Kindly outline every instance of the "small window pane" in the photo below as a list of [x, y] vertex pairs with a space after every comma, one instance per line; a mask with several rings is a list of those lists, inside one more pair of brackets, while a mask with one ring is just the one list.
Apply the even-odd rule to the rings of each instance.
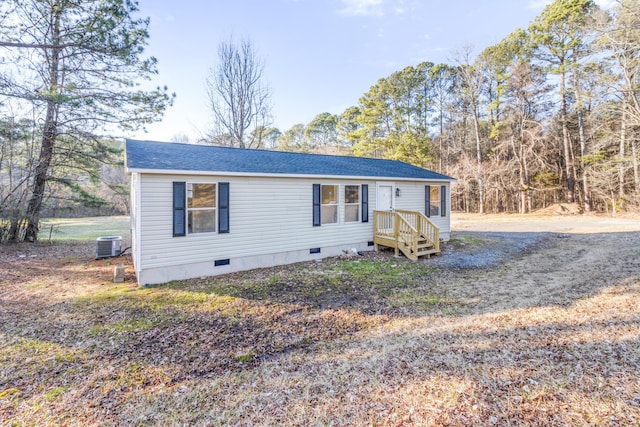
[[216, 184], [192, 184], [188, 196], [188, 208], [204, 208], [208, 207], [211, 208], [216, 207]]
[[440, 186], [431, 186], [430, 191], [430, 216], [436, 216], [440, 214]]
[[359, 203], [359, 192], [360, 186], [348, 185], [346, 186], [345, 187], [345, 203], [351, 204], [354, 203]]
[[338, 222], [338, 185], [321, 185], [321, 224], [330, 224]]
[[194, 233], [215, 232], [215, 210], [199, 210], [195, 211], [188, 211], [188, 225], [189, 233]]
[[360, 186], [356, 185], [345, 185], [345, 213], [344, 222], [355, 222], [359, 221], [360, 207]]
[[337, 223], [338, 213], [338, 205], [323, 205], [321, 209], [322, 210], [321, 215], [322, 224], [328, 224]]
[[336, 204], [338, 203], [337, 192], [337, 186], [331, 185], [322, 185], [322, 199], [321, 203], [324, 204]]
[[359, 217], [360, 207], [359, 205], [349, 205], [345, 206], [345, 222], [355, 222], [359, 221]]

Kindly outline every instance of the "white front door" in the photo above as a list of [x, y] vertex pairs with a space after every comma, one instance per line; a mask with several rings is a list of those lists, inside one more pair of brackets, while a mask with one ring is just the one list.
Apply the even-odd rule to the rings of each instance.
[[376, 209], [383, 211], [394, 211], [394, 184], [378, 184], [377, 186]]

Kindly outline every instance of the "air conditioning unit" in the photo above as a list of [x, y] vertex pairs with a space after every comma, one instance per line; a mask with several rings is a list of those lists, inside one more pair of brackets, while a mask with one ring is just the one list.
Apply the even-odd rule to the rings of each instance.
[[96, 240], [96, 259], [115, 257], [121, 255], [122, 240], [122, 236], [106, 236], [102, 237], [98, 237]]

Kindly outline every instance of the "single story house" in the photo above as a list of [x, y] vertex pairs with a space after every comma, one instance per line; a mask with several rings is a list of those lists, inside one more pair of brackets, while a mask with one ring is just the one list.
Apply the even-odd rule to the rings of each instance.
[[[127, 173], [131, 175], [131, 205], [132, 253], [138, 284], [144, 285], [291, 263], [339, 255], [346, 251], [367, 251], [382, 245], [394, 247], [413, 259], [424, 254], [439, 253], [439, 240], [448, 240], [450, 233], [450, 185], [454, 178], [398, 161], [344, 156], [336, 156], [134, 140], [128, 139], [125, 144]], [[430, 232], [420, 232], [425, 224], [432, 228]], [[413, 244], [406, 238], [414, 235]]]

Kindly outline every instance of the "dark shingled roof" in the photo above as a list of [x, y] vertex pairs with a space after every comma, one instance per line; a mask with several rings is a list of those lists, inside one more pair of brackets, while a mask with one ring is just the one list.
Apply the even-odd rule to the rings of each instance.
[[200, 145], [133, 140], [128, 139], [125, 144], [127, 169], [136, 171], [149, 170], [220, 172], [262, 174], [306, 175], [325, 176], [345, 176], [403, 178], [426, 180], [453, 180], [453, 178], [399, 161], [356, 157], [309, 154]]

